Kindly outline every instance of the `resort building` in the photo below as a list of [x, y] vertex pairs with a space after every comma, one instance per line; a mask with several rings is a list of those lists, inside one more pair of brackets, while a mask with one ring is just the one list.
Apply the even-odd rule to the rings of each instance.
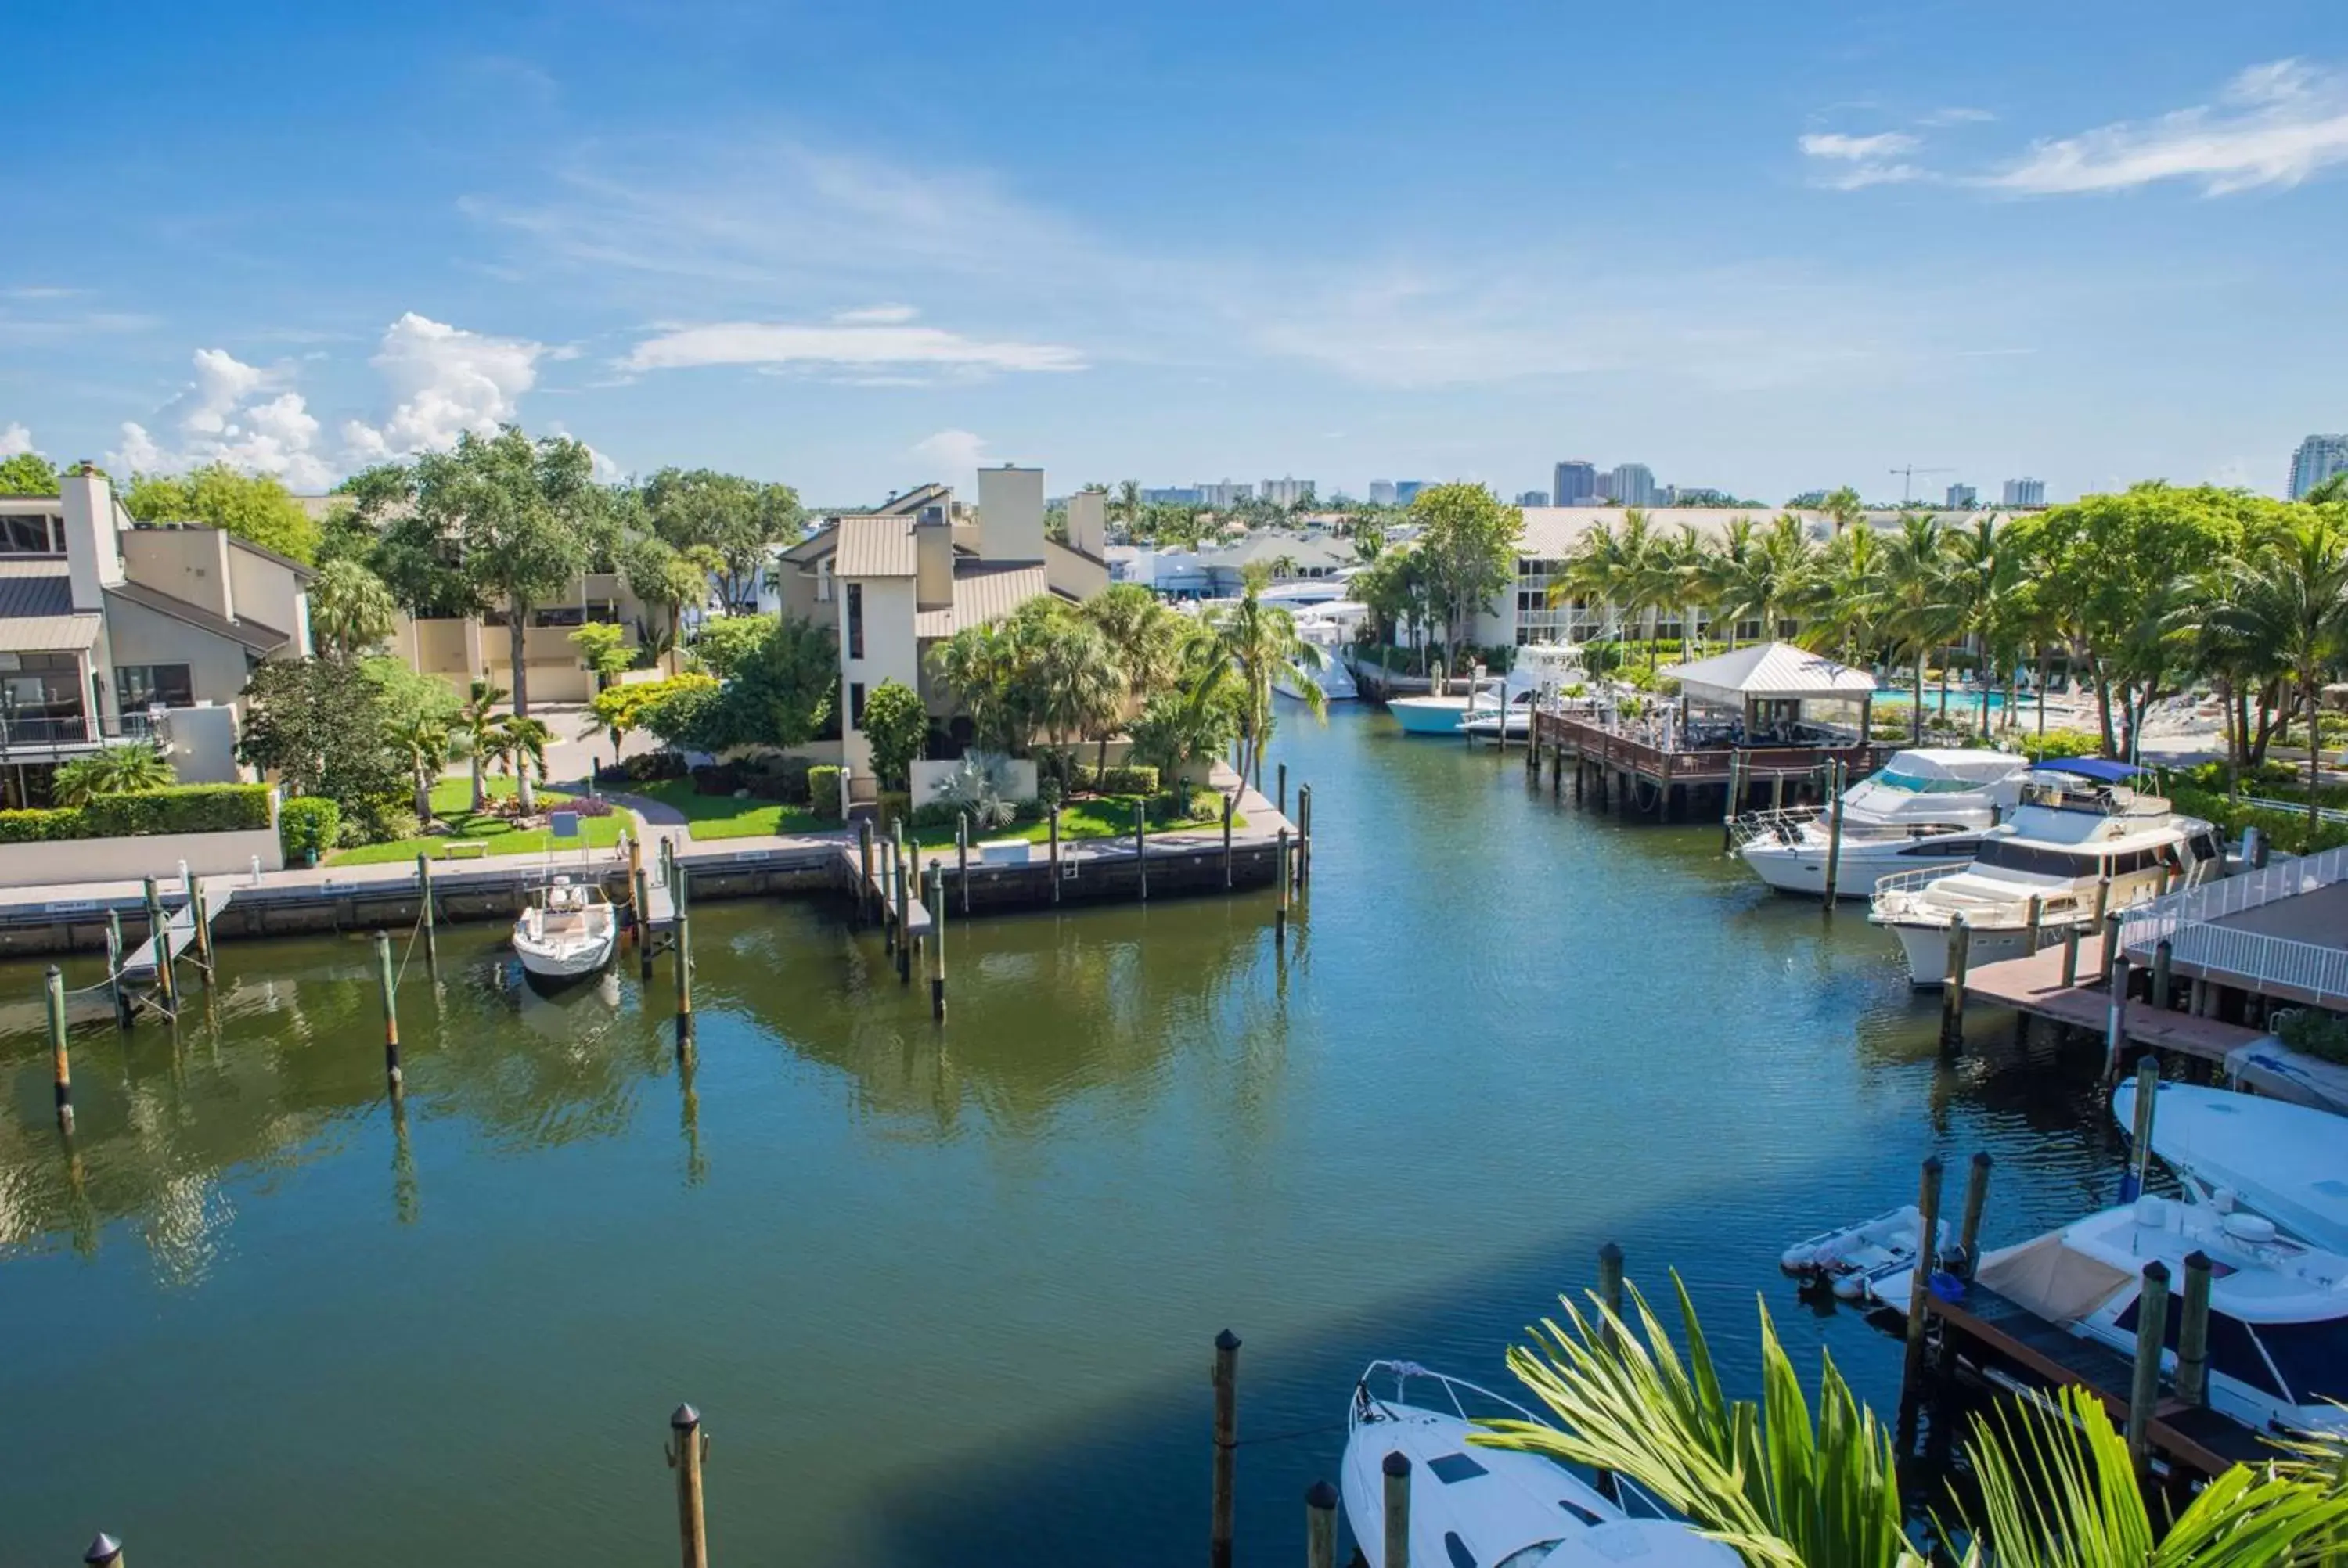
[[1286, 507], [1312, 504], [1315, 496], [1315, 481], [1284, 477], [1280, 479], [1266, 479], [1261, 484], [1259, 495], [1262, 500], [1272, 505]]
[[310, 653], [306, 588], [314, 574], [298, 563], [218, 529], [193, 525], [138, 523], [121, 506], [106, 477], [88, 468], [63, 477], [57, 496], [0, 497], [0, 807], [50, 804], [50, 780], [57, 764], [127, 740], [151, 740], [166, 751], [181, 782], [231, 782], [242, 776], [234, 757], [237, 704], [252, 668], [265, 659]]
[[2296, 447], [2291, 460], [2287, 494], [2289, 498], [2297, 501], [2329, 477], [2348, 470], [2348, 435], [2310, 435]]
[[840, 660], [841, 757], [860, 793], [871, 788], [871, 753], [860, 725], [868, 694], [891, 678], [921, 693], [931, 713], [951, 731], [956, 723], [952, 699], [938, 687], [929, 668], [928, 651], [963, 629], [1001, 620], [1032, 600], [1048, 595], [1077, 602], [1108, 584], [1105, 558], [1105, 495], [1083, 492], [1068, 499], [1068, 543], [1045, 536], [1043, 470], [1006, 466], [979, 470], [975, 517], [958, 507], [950, 487], [931, 484], [896, 497], [870, 512], [829, 517], [808, 538], [778, 555], [773, 573], [781, 612], [836, 627]]
[[[608, 622], [623, 627], [631, 649], [648, 634], [656, 634], [664, 611], [638, 601], [617, 573], [587, 573], [574, 579], [560, 600], [533, 606], [524, 630], [522, 657], [526, 672], [528, 699], [531, 704], [579, 704], [592, 700], [597, 682], [571, 640], [571, 633], [588, 622]], [[417, 671], [439, 677], [461, 694], [481, 679], [510, 693], [516, 688], [509, 610], [500, 608], [475, 617], [415, 619], [402, 613], [396, 619], [388, 650]]]

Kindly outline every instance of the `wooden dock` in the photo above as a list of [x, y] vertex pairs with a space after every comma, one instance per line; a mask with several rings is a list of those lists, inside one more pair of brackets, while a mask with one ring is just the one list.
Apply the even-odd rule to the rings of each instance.
[[[1955, 1352], [1981, 1366], [1997, 1366], [2042, 1385], [2075, 1387], [2095, 1395], [2120, 1428], [2127, 1426], [2133, 1375], [2131, 1360], [2107, 1346], [2085, 1340], [1987, 1286], [1972, 1281], [1959, 1303], [1927, 1295], [1927, 1313], [1942, 1322], [1942, 1354]], [[2274, 1457], [2274, 1450], [2244, 1426], [2208, 1408], [2188, 1405], [2174, 1398], [2163, 1398], [2147, 1424], [2148, 1447], [2172, 1464], [2211, 1477], [2238, 1463], [2255, 1463]]]
[[1696, 790], [1723, 791], [1725, 807], [1743, 808], [1744, 800], [1725, 801], [1729, 792], [1743, 797], [1792, 782], [1808, 789], [1813, 799], [1823, 799], [1828, 769], [1840, 762], [1854, 780], [1876, 770], [1894, 748], [1864, 742], [1840, 744], [1729, 746], [1687, 749], [1666, 747], [1581, 714], [1537, 709], [1532, 717], [1530, 765], [1537, 771], [1545, 752], [1558, 775], [1570, 761], [1575, 770], [1577, 800], [1582, 797], [1584, 777], [1596, 784], [1601, 804], [1612, 798], [1633, 805], [1644, 792], [1653, 791], [1653, 811], [1662, 816], [1684, 807]]
[[[2035, 954], [1982, 966], [1970, 971], [1965, 985], [1966, 999], [2007, 1007], [2066, 1026], [2103, 1034], [2109, 1027], [2109, 982], [2097, 976], [2097, 983], [2062, 984], [2062, 947], [2044, 947]], [[2260, 1030], [2130, 999], [2123, 1012], [2123, 1036], [2127, 1042], [2222, 1063], [2230, 1051], [2261, 1037]], [[2095, 969], [2101, 938], [2083, 940], [2079, 959], [2079, 978], [2085, 982]]]
[[[190, 899], [177, 911], [166, 915], [163, 930], [142, 943], [123, 958], [118, 978], [127, 980], [149, 981], [157, 976], [159, 943], [169, 961], [176, 961], [197, 944], [195, 900]], [[223, 877], [211, 884], [201, 884], [206, 920], [215, 920], [238, 890]]]

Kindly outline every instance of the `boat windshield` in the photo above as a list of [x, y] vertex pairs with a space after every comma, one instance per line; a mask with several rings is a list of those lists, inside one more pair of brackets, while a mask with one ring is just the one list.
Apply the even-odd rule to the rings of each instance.
[[1892, 764], [1875, 774], [1869, 782], [1889, 790], [1916, 794], [1951, 794], [1977, 792], [1984, 787], [1982, 782], [1957, 777], [1910, 772]]
[[2348, 1401], [2348, 1317], [2324, 1320], [2259, 1323], [2253, 1329], [2298, 1405], [2308, 1406], [2332, 1401]]
[[2093, 853], [2081, 853], [2007, 837], [1985, 840], [1975, 858], [1975, 867], [1993, 867], [2035, 875], [2067, 878], [2098, 876], [2100, 857]]

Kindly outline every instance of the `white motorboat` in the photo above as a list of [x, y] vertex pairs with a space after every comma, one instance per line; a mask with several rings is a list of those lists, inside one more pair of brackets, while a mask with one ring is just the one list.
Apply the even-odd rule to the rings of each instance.
[[[1632, 1517], [1570, 1471], [1541, 1455], [1469, 1444], [1478, 1419], [1540, 1419], [1523, 1407], [1481, 1388], [1399, 1360], [1373, 1361], [1357, 1382], [1349, 1411], [1340, 1491], [1360, 1557], [1371, 1568], [1385, 1568], [1384, 1463], [1397, 1451], [1409, 1460], [1409, 1560], [1439, 1568], [1723, 1568], [1741, 1562], [1735, 1551], [1671, 1520]], [[1410, 1379], [1424, 1379], [1447, 1409], [1411, 1404], [1405, 1398]], [[1392, 1399], [1378, 1396], [1371, 1383], [1394, 1378]]]
[[601, 886], [558, 876], [551, 885], [531, 894], [530, 901], [515, 921], [511, 945], [525, 971], [543, 980], [572, 980], [600, 973], [612, 961], [619, 929], [616, 911]]
[[1588, 679], [1579, 645], [1534, 643], [1519, 646], [1508, 674], [1496, 684], [1488, 681], [1478, 686], [1457, 728], [1474, 739], [1522, 743], [1529, 737], [1532, 713], [1539, 705], [1558, 702], [1562, 694]]
[[[2302, 1105], [2220, 1089], [2163, 1081], [2156, 1094], [2149, 1151], [2175, 1172], [2189, 1197], [2222, 1214], [2238, 1204], [2272, 1221], [2289, 1235], [2332, 1252], [2348, 1254], [2348, 1118]], [[2115, 1092], [2112, 1110], [2124, 1129], [2134, 1129], [2137, 1085], [2130, 1081]]]
[[[2225, 875], [2225, 857], [2211, 824], [2174, 813], [2168, 799], [2137, 790], [2144, 770], [2100, 758], [2042, 762], [2022, 779], [2019, 802], [2007, 824], [1984, 830], [1970, 864], [1898, 873], [1876, 883], [1869, 918], [1894, 932], [1902, 943], [1912, 984], [1924, 988], [1943, 984], [1951, 921], [1962, 914], [1969, 928], [1969, 962], [1977, 967], [2028, 952], [2034, 905], [2040, 944], [2060, 940], [2066, 927], [2093, 927], [2101, 905], [2117, 911], [2182, 886]], [[2109, 878], [2107, 899], [2097, 897], [2103, 878]]]
[[[1869, 1298], [1875, 1279], [1912, 1271], [1923, 1220], [1917, 1205], [1909, 1204], [1866, 1221], [1815, 1235], [1787, 1249], [1781, 1256], [1781, 1267], [1787, 1273], [1805, 1279], [1828, 1281], [1837, 1297], [1852, 1302]], [[1953, 1246], [1955, 1236], [1945, 1218], [1936, 1225], [1936, 1256], [1946, 1256]]]
[[[1366, 606], [1337, 599], [1314, 602], [1294, 612], [1294, 628], [1299, 640], [1317, 650], [1321, 663], [1308, 672], [1326, 701], [1353, 701], [1360, 692], [1344, 656], [1353, 644], [1356, 630], [1368, 613]], [[1289, 670], [1276, 670], [1273, 679], [1274, 689], [1292, 699], [1303, 700]]]
[[1389, 702], [1388, 710], [1406, 734], [1457, 734], [1470, 708], [1470, 697], [1441, 694], [1395, 698]]
[[[2085, 1339], [2134, 1357], [2142, 1269], [2157, 1258], [2168, 1269], [2172, 1293], [2166, 1317], [2167, 1366], [2174, 1371], [2187, 1257], [2199, 1251], [2211, 1261], [2208, 1394], [2210, 1409], [2258, 1431], [2281, 1430], [2348, 1436], [2348, 1258], [2286, 1237], [2271, 1219], [2243, 1212], [2226, 1214], [2148, 1194], [2018, 1245], [1984, 1253], [1974, 1282]], [[1879, 1283], [1878, 1295], [1904, 1310], [1910, 1278], [1904, 1275]]]
[[[2029, 765], [2024, 758], [2005, 753], [1954, 748], [1927, 748], [1899, 752], [1879, 771], [1845, 790], [1837, 890], [1844, 897], [1870, 897], [1879, 879], [1905, 871], [1961, 866], [1975, 857], [1982, 831], [1995, 825], [2019, 804], [2022, 782]], [[1736, 852], [1766, 884], [1781, 890], [1822, 897], [1831, 838], [1830, 808], [1814, 806], [1743, 814], [1732, 827]]]

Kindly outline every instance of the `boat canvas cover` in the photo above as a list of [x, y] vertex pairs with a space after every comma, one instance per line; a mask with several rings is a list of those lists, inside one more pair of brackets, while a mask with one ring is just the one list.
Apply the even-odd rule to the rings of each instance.
[[2129, 764], [2106, 758], [2075, 758], [2044, 760], [2036, 764], [2037, 771], [2066, 774], [2112, 784], [2125, 784], [2147, 774], [2148, 770]]
[[2266, 1036], [2233, 1050], [2227, 1056], [2227, 1071], [2231, 1079], [2265, 1095], [2348, 1116], [2348, 1067], [2286, 1048], [2274, 1036]]
[[2071, 1322], [2088, 1316], [2120, 1289], [2133, 1284], [2133, 1276], [2065, 1246], [2058, 1232], [2006, 1252], [1985, 1256], [1975, 1276], [1982, 1285], [2054, 1322]]
[[[2230, 1188], [2246, 1205], [2323, 1250], [2348, 1253], [2348, 1119], [2305, 1106], [2194, 1085], [2164, 1083], [2156, 1094], [2151, 1141], [2153, 1153], [2208, 1188]], [[2115, 1092], [2113, 1112], [2123, 1126], [2133, 1125], [2137, 1088], [2130, 1082]]]
[[1950, 748], [1914, 748], [1897, 752], [1886, 765], [1886, 771], [1918, 777], [1956, 779], [1984, 784], [1999, 782], [2028, 765], [2024, 758], [2011, 753], [1992, 751]]

